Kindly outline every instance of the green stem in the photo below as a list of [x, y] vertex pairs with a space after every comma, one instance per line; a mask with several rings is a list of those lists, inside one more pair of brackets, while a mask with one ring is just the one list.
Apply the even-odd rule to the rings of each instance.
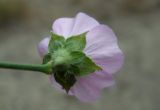
[[0, 68], [12, 69], [21, 70], [36, 71], [45, 73], [49, 74], [51, 71], [51, 63], [43, 64], [21, 64], [6, 62], [0, 62]]

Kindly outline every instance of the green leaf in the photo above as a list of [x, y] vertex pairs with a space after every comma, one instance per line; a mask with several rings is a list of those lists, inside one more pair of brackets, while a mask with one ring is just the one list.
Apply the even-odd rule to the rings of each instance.
[[72, 61], [70, 63], [75, 66], [79, 68], [79, 73], [74, 73], [78, 76], [80, 76], [87, 75], [96, 71], [101, 70], [102, 70], [101, 67], [100, 67], [97, 65], [88, 57], [83, 53], [78, 51], [75, 51], [71, 53], [72, 59]]
[[50, 60], [51, 62], [51, 55], [49, 53], [47, 54], [43, 57], [43, 64], [45, 64], [49, 62]]
[[48, 48], [50, 53], [52, 53], [58, 49], [61, 48], [63, 48], [65, 43], [65, 38], [61, 36], [57, 35], [53, 33], [51, 33], [51, 37]]
[[66, 44], [65, 45], [68, 50], [73, 51], [81, 51], [85, 48], [86, 44], [86, 33], [83, 33], [83, 34], [75, 36], [70, 37], [66, 40]]

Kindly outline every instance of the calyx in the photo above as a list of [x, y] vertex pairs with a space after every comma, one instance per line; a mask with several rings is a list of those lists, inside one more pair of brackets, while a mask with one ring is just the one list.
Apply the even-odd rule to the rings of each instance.
[[96, 71], [101, 70], [101, 68], [94, 63], [89, 57], [87, 57], [83, 51], [86, 45], [86, 33], [74, 36], [72, 36], [66, 39], [62, 36], [57, 35], [53, 33], [51, 33], [51, 36], [50, 41], [48, 47], [49, 53], [43, 57], [43, 64], [50, 63], [52, 64], [52, 72], [47, 74], [53, 75], [57, 83], [58, 83], [63, 87], [61, 88], [65, 89], [67, 93], [76, 82], [76, 77], [81, 76], [87, 75]]

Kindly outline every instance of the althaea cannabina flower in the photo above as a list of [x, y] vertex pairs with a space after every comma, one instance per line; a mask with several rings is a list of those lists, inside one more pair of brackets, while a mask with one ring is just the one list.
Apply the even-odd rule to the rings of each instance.
[[[52, 28], [52, 32], [56, 34], [57, 35], [62, 36], [66, 39], [72, 36], [80, 35], [81, 34], [86, 33], [86, 44], [84, 49], [83, 50], [83, 51], [87, 57], [88, 56], [94, 63], [102, 68], [102, 70], [96, 71], [90, 74], [82, 76], [76, 76], [76, 81], [74, 85], [69, 89], [68, 93], [69, 95], [73, 95], [75, 96], [82, 101], [87, 102], [96, 100], [100, 95], [101, 90], [106, 87], [108, 87], [114, 84], [114, 81], [112, 75], [120, 69], [123, 63], [123, 54], [121, 50], [119, 48], [117, 43], [117, 39], [115, 35], [111, 29], [107, 26], [99, 23], [93, 18], [83, 13], [79, 13], [73, 18], [60, 18], [56, 20], [53, 24]], [[47, 37], [40, 42], [38, 46], [38, 50], [41, 56], [44, 57], [48, 52], [48, 47], [50, 39], [51, 38]], [[50, 79], [53, 86], [57, 89], [65, 92], [65, 91], [59, 83], [55, 80], [54, 73], [50, 75]]]

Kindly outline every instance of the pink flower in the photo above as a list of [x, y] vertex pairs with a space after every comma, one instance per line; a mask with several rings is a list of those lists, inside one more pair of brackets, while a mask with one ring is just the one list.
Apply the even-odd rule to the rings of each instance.
[[[60, 18], [56, 20], [53, 24], [52, 28], [54, 33], [65, 37], [66, 38], [70, 37], [74, 35], [78, 35], [84, 33], [84, 32], [88, 32], [86, 36], [86, 42], [87, 40], [86, 46], [84, 50], [84, 53], [93, 60], [99, 66], [104, 70], [93, 73], [92, 73], [87, 76], [80, 77], [76, 77], [77, 81], [74, 85], [69, 91], [69, 95], [71, 95], [75, 96], [82, 101], [87, 102], [91, 101], [95, 101], [100, 95], [100, 92], [105, 88], [113, 85], [114, 83], [113, 77], [112, 75], [118, 71], [121, 67], [122, 66], [124, 57], [122, 52], [119, 48], [117, 43], [117, 39], [113, 31], [107, 26], [99, 23], [93, 18], [83, 13], [79, 13], [73, 18]], [[39, 54], [43, 57], [48, 51], [48, 47], [49, 39], [51, 38], [45, 38], [39, 43], [38, 48]], [[51, 74], [50, 78], [52, 85], [56, 88], [62, 91], [64, 91], [60, 85], [56, 82], [53, 76]]]

